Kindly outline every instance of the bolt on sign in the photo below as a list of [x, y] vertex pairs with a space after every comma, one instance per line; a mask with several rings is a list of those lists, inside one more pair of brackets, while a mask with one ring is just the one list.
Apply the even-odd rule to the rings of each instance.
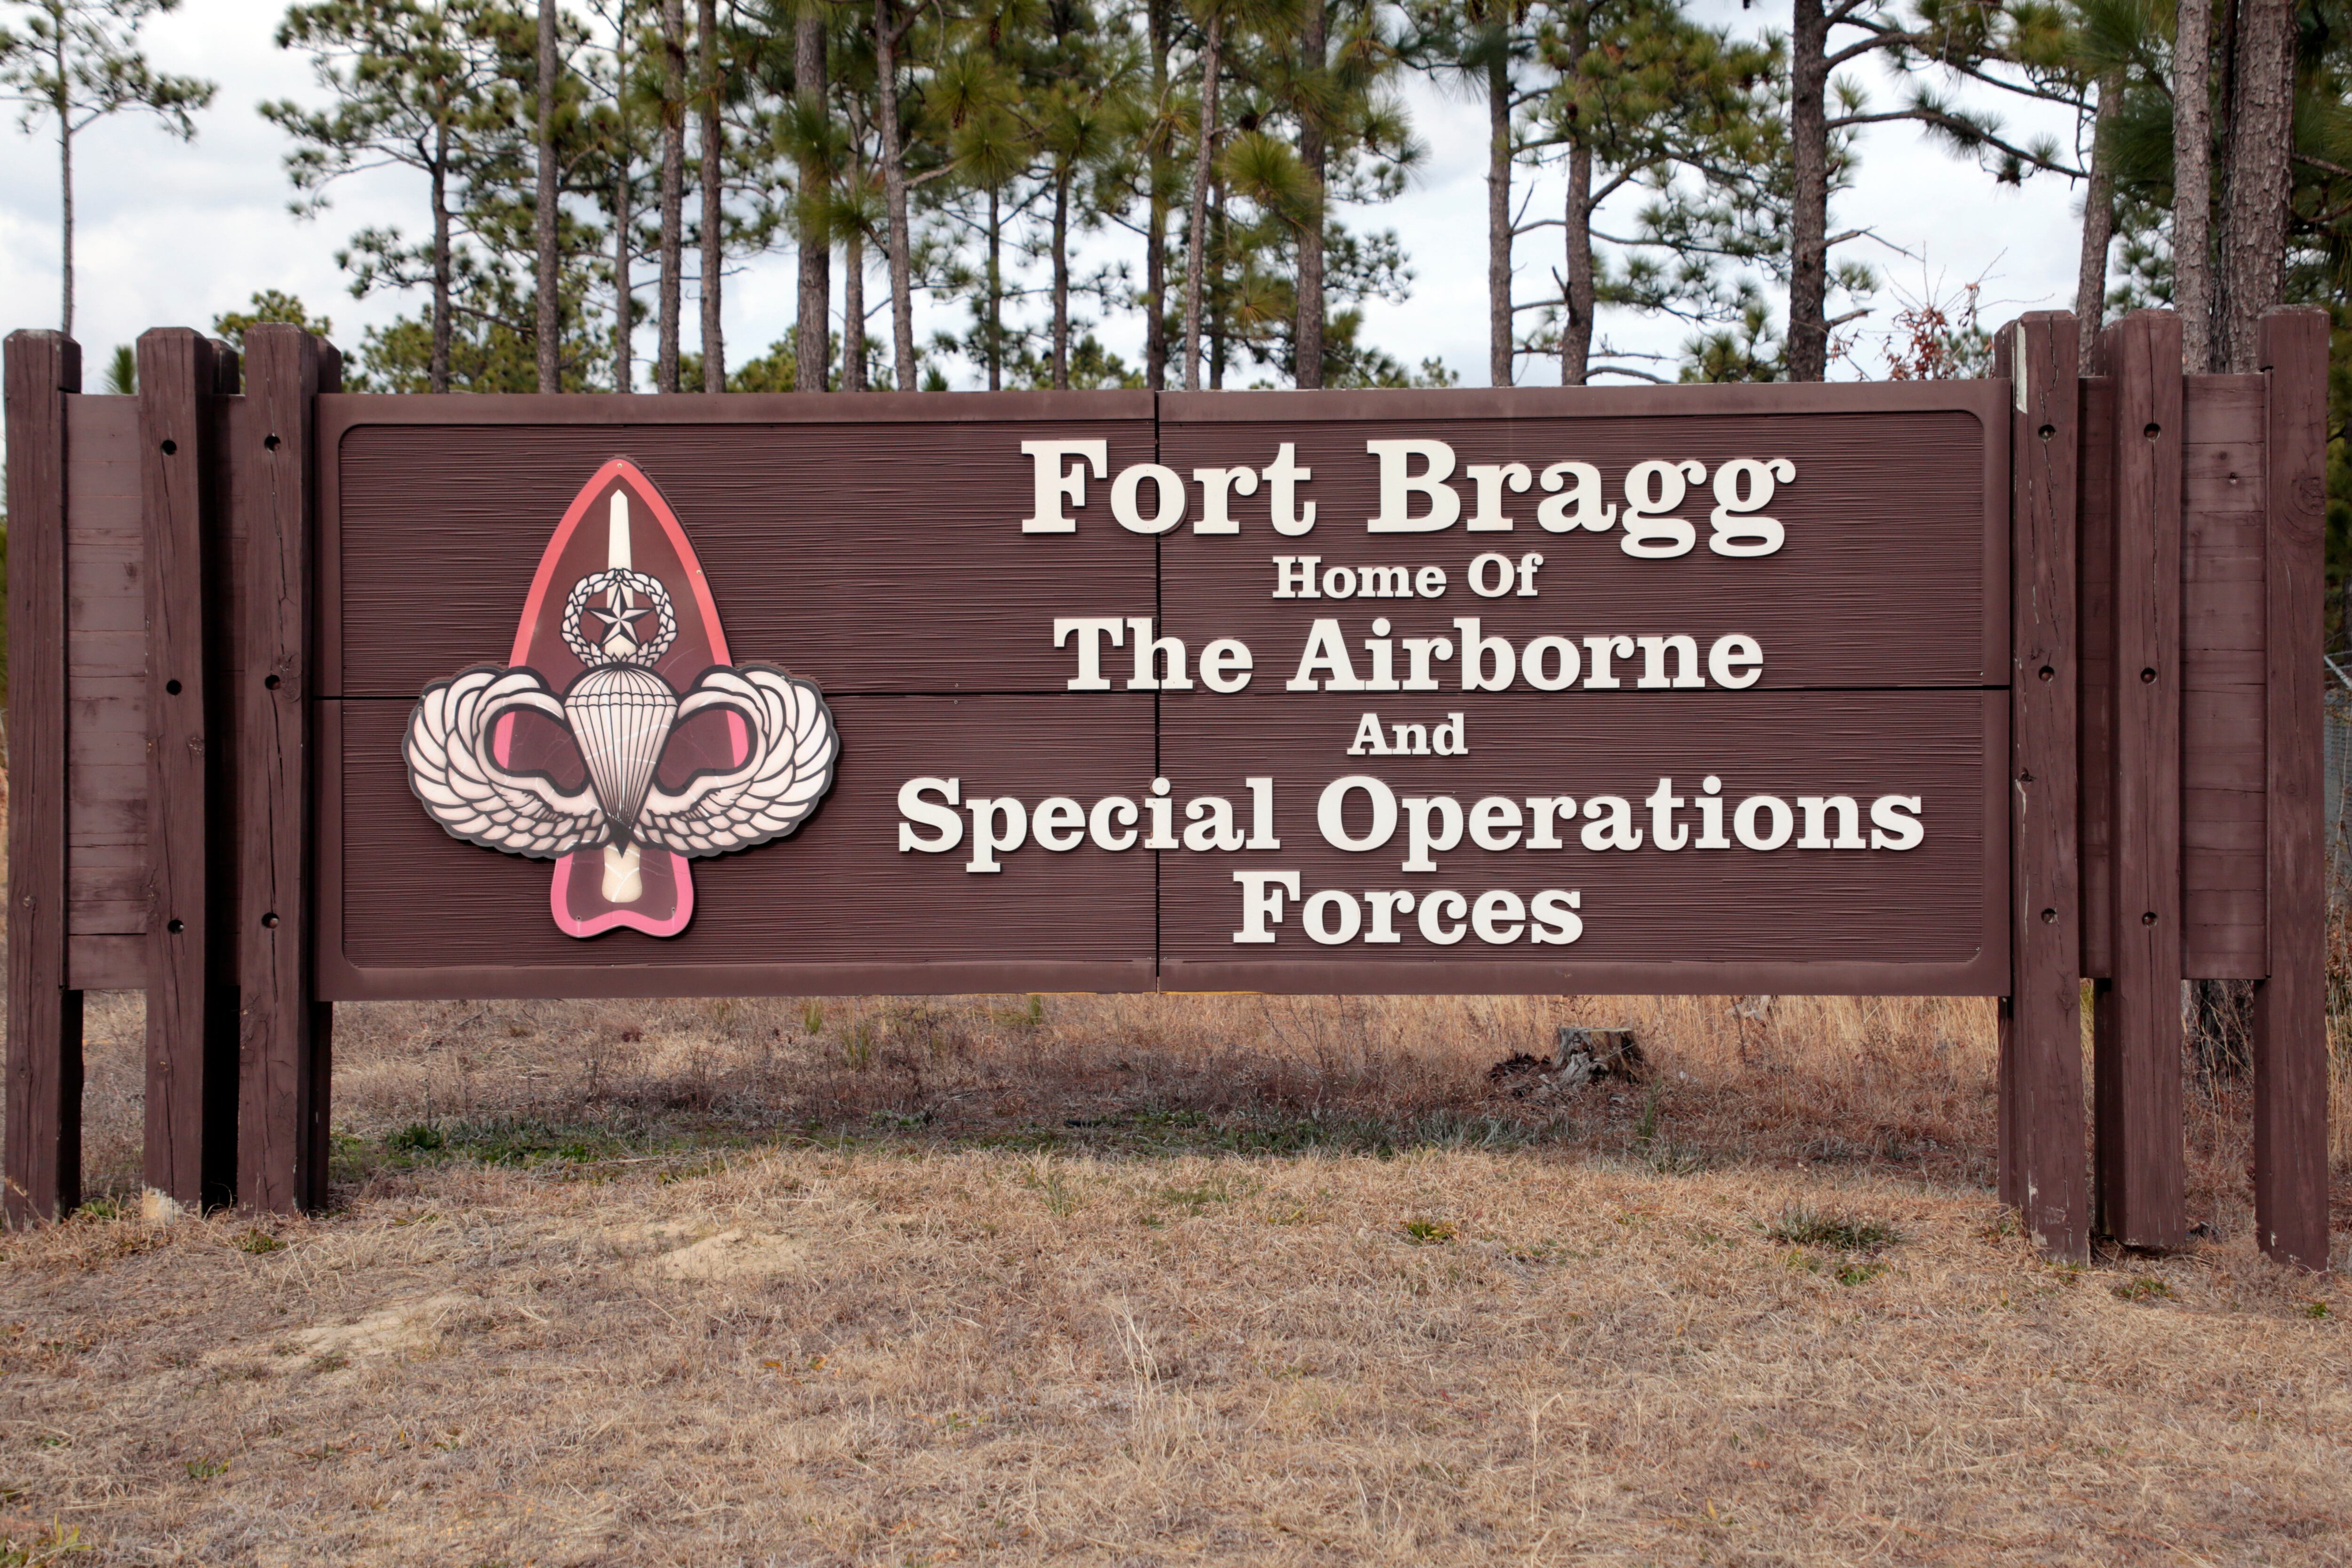
[[[156, 1185], [289, 1205], [320, 1193], [330, 1001], [370, 998], [1095, 990], [1926, 993], [2004, 997], [2003, 1189], [2053, 1248], [2079, 1254], [2093, 1228], [2158, 1246], [2180, 1228], [2177, 984], [2186, 975], [2262, 980], [2283, 1049], [2267, 1059], [2278, 1251], [2325, 1261], [2306, 1222], [2313, 981], [2317, 632], [2309, 509], [2323, 326], [2273, 317], [2274, 364], [2255, 377], [2182, 376], [2171, 317], [2146, 312], [2106, 330], [2096, 376], [2076, 376], [2072, 320], [2032, 316], [2001, 337], [2002, 375], [1984, 382], [1423, 393], [437, 397], [341, 395], [331, 350], [291, 329], [259, 329], [250, 366], [191, 333], [149, 333], [136, 399], [80, 395], [62, 338], [10, 340], [10, 512], [34, 538], [12, 592], [19, 780], [11, 995], [34, 1037], [77, 1040], [80, 988], [145, 984], [172, 1080], [156, 1086]], [[2098, 1209], [2080, 1158], [2076, 987], [2100, 985]], [[70, 1064], [12, 1052], [11, 1103], [61, 1109]], [[53, 1210], [68, 1188], [57, 1163], [26, 1171]]]

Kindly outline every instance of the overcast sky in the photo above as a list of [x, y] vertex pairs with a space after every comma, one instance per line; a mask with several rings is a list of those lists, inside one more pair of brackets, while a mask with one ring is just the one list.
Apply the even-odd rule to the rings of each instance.
[[[265, 99], [317, 99], [307, 61], [272, 47], [279, 0], [186, 0], [147, 30], [150, 58], [158, 68], [206, 76], [221, 88], [192, 145], [175, 143], [151, 121], [126, 115], [93, 127], [78, 141], [79, 277], [76, 328], [94, 390], [110, 350], [152, 325], [203, 326], [263, 288], [290, 291], [333, 321], [336, 342], [353, 350], [363, 328], [419, 309], [416, 297], [352, 298], [333, 256], [352, 231], [373, 223], [424, 227], [423, 182], [401, 171], [359, 176], [337, 187], [333, 207], [314, 221], [287, 212], [286, 139], [254, 111]], [[2008, 189], [1899, 124], [1865, 132], [1858, 187], [1838, 200], [1832, 227], [1867, 226], [1877, 237], [1839, 252], [1872, 261], [1886, 283], [1869, 329], [1882, 331], [1903, 292], [1947, 294], [1981, 279], [1989, 322], [2025, 310], [2072, 306], [2080, 188], [2048, 176]], [[1351, 217], [1357, 226], [1396, 228], [1416, 277], [1409, 301], [1370, 307], [1370, 340], [1408, 363], [1439, 357], [1468, 385], [1485, 384], [1484, 106], [1415, 85], [1408, 94], [1415, 128], [1428, 153], [1404, 198]], [[58, 309], [58, 169], [54, 139], [45, 131], [29, 137], [8, 127], [0, 178], [0, 325], [55, 326]], [[731, 360], [757, 353], [784, 332], [794, 312], [793, 259], [787, 249], [747, 263], [729, 279], [724, 309]], [[1602, 319], [1602, 337], [1624, 347], [1672, 353], [1687, 334], [1680, 325], [1619, 312]], [[1525, 237], [1517, 258], [1522, 297], [1548, 290], [1558, 255], [1557, 229]], [[2072, 118], [2007, 101], [1997, 106], [2014, 130], [2048, 130], [2072, 146]], [[918, 310], [919, 330], [961, 329], [969, 319], [961, 305]], [[1785, 16], [1706, 0], [1731, 26], [1785, 25]], [[1140, 327], [1130, 316], [1102, 333], [1112, 349], [1139, 360]], [[1884, 373], [1876, 342], [1866, 337], [1846, 374]], [[1521, 368], [1523, 382], [1557, 381], [1556, 367]], [[1558, 202], [1557, 186], [1538, 184], [1538, 212]], [[1860, 77], [1880, 98], [1889, 96], [1883, 77], [1870, 70]], [[1134, 242], [1105, 239], [1096, 248], [1108, 257]], [[876, 315], [874, 331], [887, 338], [887, 314]], [[868, 301], [885, 297], [878, 271]]]

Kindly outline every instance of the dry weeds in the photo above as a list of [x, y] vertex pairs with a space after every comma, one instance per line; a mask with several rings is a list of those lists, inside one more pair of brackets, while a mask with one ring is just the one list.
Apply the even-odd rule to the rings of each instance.
[[[0, 1245], [0, 1563], [832, 1563], [980, 1562], [2352, 1563], [2352, 1292], [2269, 1267], [2251, 1246], [2242, 1088], [2225, 1079], [2192, 1096], [2192, 1197], [2207, 1233], [2182, 1255], [2040, 1264], [1990, 1197], [1990, 1005], [1938, 1000], [1045, 998], [343, 1007], [338, 1021], [338, 1212], [311, 1221], [137, 1218], [138, 999], [100, 997], [90, 1009], [93, 1211]], [[1554, 1095], [1486, 1070], [1516, 1052], [1547, 1057], [1560, 1023], [1633, 1024], [1653, 1077]]]

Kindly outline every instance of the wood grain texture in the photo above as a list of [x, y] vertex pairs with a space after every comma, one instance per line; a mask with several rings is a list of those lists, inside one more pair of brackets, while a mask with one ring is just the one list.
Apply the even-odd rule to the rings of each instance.
[[[1516, 644], [1540, 635], [1686, 633], [1706, 646], [1729, 632], [1756, 637], [1766, 653], [1760, 689], [2002, 685], [2006, 677], [2007, 423], [1988, 384], [1950, 384], [1942, 407], [1891, 411], [1847, 393], [1835, 412], [1777, 413], [1749, 398], [1734, 413], [1680, 399], [1682, 416], [1665, 420], [1609, 397], [1570, 402], [1513, 392], [1507, 419], [1473, 413], [1489, 395], [1355, 403], [1345, 394], [1241, 397], [1263, 417], [1245, 422], [1222, 399], [1166, 398], [1160, 461], [1176, 470], [1270, 464], [1286, 443], [1314, 477], [1298, 490], [1318, 508], [1313, 528], [1293, 538], [1270, 526], [1271, 486], [1230, 500], [1238, 535], [1201, 535], [1187, 521], [1162, 537], [1161, 629], [1198, 647], [1221, 636], [1294, 661], [1309, 616], [1339, 616], [1358, 639], [1366, 621], [1385, 615], [1406, 635], [1443, 635], [1454, 616], [1475, 616]], [[1543, 489], [1502, 493], [1508, 531], [1468, 529], [1477, 501], [1468, 466], [1518, 462], [1538, 476], [1549, 464], [1575, 458], [1599, 467], [1609, 502], [1621, 506], [1627, 470], [1641, 460], [1696, 458], [1714, 470], [1731, 458], [1789, 458], [1797, 468], [1766, 510], [1786, 527], [1786, 544], [1772, 556], [1731, 559], [1708, 550], [1710, 490], [1694, 485], [1679, 514], [1695, 526], [1699, 542], [1682, 557], [1646, 560], [1625, 553], [1622, 531], [1549, 532], [1536, 521]], [[1442, 440], [1453, 448], [1463, 522], [1425, 533], [1370, 533], [1365, 524], [1379, 510], [1379, 466], [1365, 443], [1401, 436]], [[1447, 585], [1438, 599], [1276, 599], [1275, 557], [1318, 556], [1320, 569], [1442, 566]], [[1515, 563], [1530, 551], [1543, 556], [1532, 596], [1477, 597], [1467, 580], [1473, 558], [1494, 552]]]
[[2263, 689], [2265, 674], [2263, 436], [2260, 376], [2184, 376], [2182, 418], [2181, 801], [2180, 805], [2183, 973], [2189, 978], [2256, 978], [2267, 971], [2262, 896], [2264, 880]]
[[87, 933], [75, 935], [68, 952], [68, 985], [80, 991], [144, 990], [147, 973], [146, 942], [143, 935], [136, 936]]
[[2261, 349], [2267, 374], [2267, 756], [2268, 977], [2256, 990], [2254, 1027], [2254, 1149], [2257, 1232], [2264, 1251], [2276, 1259], [2319, 1271], [2328, 1268], [2327, 1071], [2326, 1027], [2324, 774], [2321, 729], [2328, 318], [2320, 310], [2271, 311], [2263, 321]]
[[8, 710], [11, 769], [8, 808], [7, 1052], [5, 1168], [0, 1168], [0, 1216], [10, 1226], [64, 1216], [79, 1200], [82, 1073], [81, 992], [68, 988], [68, 815], [66, 524], [69, 460], [67, 406], [81, 384], [80, 349], [61, 332], [16, 331], [5, 340], [10, 672]]
[[[428, 426], [366, 423], [398, 399], [330, 397], [326, 657], [322, 696], [415, 698], [426, 683], [504, 652], [546, 540], [581, 485], [610, 457], [631, 457], [662, 492], [695, 543], [731, 641], [835, 692], [1060, 692], [1068, 678], [1068, 655], [1051, 642], [1055, 616], [1153, 614], [1155, 542], [1109, 521], [1108, 480], [1088, 479], [1086, 521], [1076, 535], [1023, 535], [1019, 523], [1034, 510], [1034, 467], [1022, 440], [1106, 439], [1112, 470], [1152, 457], [1150, 406], [1121, 394], [1057, 400], [1065, 416], [1044, 422], [991, 398], [936, 405], [936, 423], [763, 423], [746, 416], [767, 398], [575, 399], [563, 406], [571, 424], [497, 424], [499, 399], [437, 400], [452, 422]], [[710, 413], [701, 423], [580, 423], [581, 405], [698, 402]]]
[[[2008, 990], [2006, 696], [1999, 691], [1808, 693], [1623, 692], [1569, 710], [1541, 694], [1441, 694], [1378, 703], [1381, 721], [1435, 723], [1464, 710], [1468, 756], [1346, 756], [1366, 700], [1253, 689], [1240, 698], [1163, 694], [1160, 761], [1180, 803], [1201, 795], [1230, 798], [1246, 820], [1248, 776], [1272, 777], [1278, 850], [1167, 853], [1160, 870], [1162, 974], [1171, 989], [1400, 992], [1458, 989], [1549, 992], [1742, 990], [1999, 994]], [[1294, 908], [1269, 945], [1236, 943], [1243, 900], [1236, 872], [1297, 870], [1304, 899], [1326, 889], [1535, 893], [1549, 888], [1580, 893], [1583, 935], [1570, 946], [1429, 941], [1407, 914], [1393, 945], [1317, 943]], [[1644, 837], [1635, 850], [1587, 848], [1573, 827], [1557, 849], [1484, 849], [1466, 835], [1427, 872], [1404, 871], [1410, 831], [1404, 816], [1384, 847], [1358, 853], [1332, 846], [1318, 827], [1318, 799], [1334, 779], [1376, 776], [1399, 798], [1452, 795], [1465, 814], [1482, 798], [1623, 796]], [[1926, 841], [1912, 851], [1658, 848], [1645, 799], [1664, 777], [1687, 802], [1714, 773], [1723, 798], [1851, 795], [1867, 837], [1869, 802], [1886, 793], [1921, 796]], [[1349, 832], [1369, 832], [1372, 807], [1360, 789], [1345, 805]], [[1699, 815], [1687, 805], [1671, 819], [1696, 837]]]
[[144, 943], [150, 903], [147, 873], [147, 676], [139, 401], [131, 396], [81, 395], [67, 400], [68, 449], [66, 529], [68, 756], [68, 796], [66, 831], [72, 963], [79, 969], [85, 942], [105, 937], [136, 937], [142, 953], [131, 986], [144, 986]]
[[2140, 311], [2127, 316], [2101, 334], [2102, 366], [2115, 382], [2111, 578], [2113, 608], [2110, 870], [2112, 982], [2097, 990], [2095, 1103], [2099, 1222], [2103, 1231], [2126, 1246], [2176, 1247], [2186, 1239], [2181, 1072], [2181, 498], [2182, 379], [2179, 322], [2169, 312]]
[[2068, 312], [2029, 314], [2001, 335], [2010, 347], [2012, 384], [2012, 662], [2010, 694], [2012, 994], [2000, 1014], [2000, 1121], [2001, 1191], [2047, 1253], [2087, 1262], [2090, 1233], [2080, 1033], [2079, 723], [2078, 455], [2082, 437], [2077, 319]]
[[217, 375], [210, 342], [189, 329], [155, 329], [138, 340], [142, 555], [147, 630], [148, 960], [144, 1178], [147, 1185], [192, 1206], [226, 1202], [234, 1194], [236, 1119], [234, 1037], [221, 1035], [225, 990], [235, 983], [226, 960], [234, 938], [215, 927], [219, 910], [208, 869], [215, 853], [212, 793], [213, 747], [224, 742], [211, 697], [206, 624], [215, 576], [210, 568], [212, 396]]
[[[2260, 376], [2185, 376], [2182, 381], [2181, 921], [2183, 973], [2189, 978], [2252, 978], [2266, 969], [2261, 912], [2263, 818], [2261, 772], [2264, 646]], [[2105, 566], [2083, 572], [2081, 597], [2084, 648], [2082, 855], [2084, 910], [2083, 973], [2111, 977], [2109, 873], [2114, 676], [2113, 583]], [[2113, 383], [2105, 376], [2084, 379], [2080, 501], [2083, 561], [2104, 563], [2113, 560]]]
[[241, 1105], [239, 1192], [247, 1206], [277, 1212], [322, 1205], [326, 1198], [332, 1010], [317, 998], [314, 981], [313, 816], [319, 780], [314, 774], [313, 605], [316, 529], [311, 489], [321, 345], [297, 326], [265, 324], [247, 332], [249, 404], [230, 458], [236, 471], [252, 477], [236, 489], [243, 519], [241, 658], [236, 679], [239, 716], [238, 892]]
[[621, 929], [584, 942], [562, 934], [550, 917], [551, 866], [452, 840], [424, 814], [410, 793], [400, 750], [413, 703], [346, 700], [323, 704], [341, 786], [328, 796], [323, 829], [321, 994], [335, 999], [409, 995], [803, 994], [852, 988], [913, 993], [979, 989], [1150, 990], [1153, 983], [1153, 864], [1149, 853], [1083, 847], [1064, 854], [1024, 847], [993, 874], [967, 872], [970, 846], [942, 855], [898, 850], [898, 790], [908, 778], [959, 777], [965, 798], [1012, 795], [1031, 807], [1048, 796], [1142, 795], [1153, 776], [1153, 710], [1150, 693], [966, 699], [830, 696], [843, 750], [831, 795], [793, 837], [750, 851], [695, 862], [696, 914], [683, 934], [664, 940]]
[[2078, 642], [2082, 674], [2078, 689], [2079, 872], [2083, 910], [2081, 973], [2102, 981], [2112, 976], [2113, 910], [2111, 868], [2114, 706], [2115, 383], [2111, 376], [2082, 377], [2077, 513]]

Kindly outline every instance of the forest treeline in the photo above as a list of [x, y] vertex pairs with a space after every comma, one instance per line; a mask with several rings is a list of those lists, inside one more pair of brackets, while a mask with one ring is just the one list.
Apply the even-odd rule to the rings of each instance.
[[[1488, 132], [1485, 234], [1444, 237], [1447, 288], [1469, 288], [1482, 243], [1491, 381], [1822, 379], [1847, 357], [1879, 291], [1865, 214], [1847, 210], [1866, 126], [1908, 123], [1950, 149], [1954, 179], [2067, 181], [2082, 209], [2081, 311], [2176, 303], [2196, 363], [2251, 369], [2253, 321], [2281, 300], [2346, 305], [2352, 198], [2352, 0], [1808, 0], [1731, 29], [1671, 0], [310, 0], [286, 11], [276, 41], [310, 58], [320, 92], [259, 108], [291, 141], [286, 166], [299, 209], [323, 216], [347, 177], [393, 164], [414, 176], [415, 220], [352, 233], [338, 255], [356, 295], [391, 291], [416, 307], [355, 344], [354, 379], [381, 390], [854, 390], [946, 384], [950, 363], [986, 387], [1444, 384], [1443, 365], [1404, 366], [1367, 338], [1364, 305], [1410, 290], [1405, 247], [1378, 219], [1422, 158], [1403, 89], [1418, 75], [1484, 105]], [[60, 133], [70, 320], [71, 138], [98, 114], [145, 110], [188, 136], [211, 85], [152, 70], [137, 44], [140, 22], [175, 0], [6, 0], [0, 87]], [[730, 349], [721, 323], [730, 269], [779, 247], [798, 252], [798, 323], [780, 342]], [[1985, 334], [1959, 298], [1907, 301], [1887, 372], [1933, 376], [1981, 370]], [[1608, 324], [1622, 312], [1684, 322], [1679, 354], [1632, 354], [1612, 346]], [[268, 292], [223, 325], [303, 315], [299, 301]], [[1139, 363], [1107, 351], [1099, 327], [1140, 319]], [[2012, 135], [2004, 118], [2029, 105], [2073, 136]], [[919, 337], [918, 294], [955, 326]]]

